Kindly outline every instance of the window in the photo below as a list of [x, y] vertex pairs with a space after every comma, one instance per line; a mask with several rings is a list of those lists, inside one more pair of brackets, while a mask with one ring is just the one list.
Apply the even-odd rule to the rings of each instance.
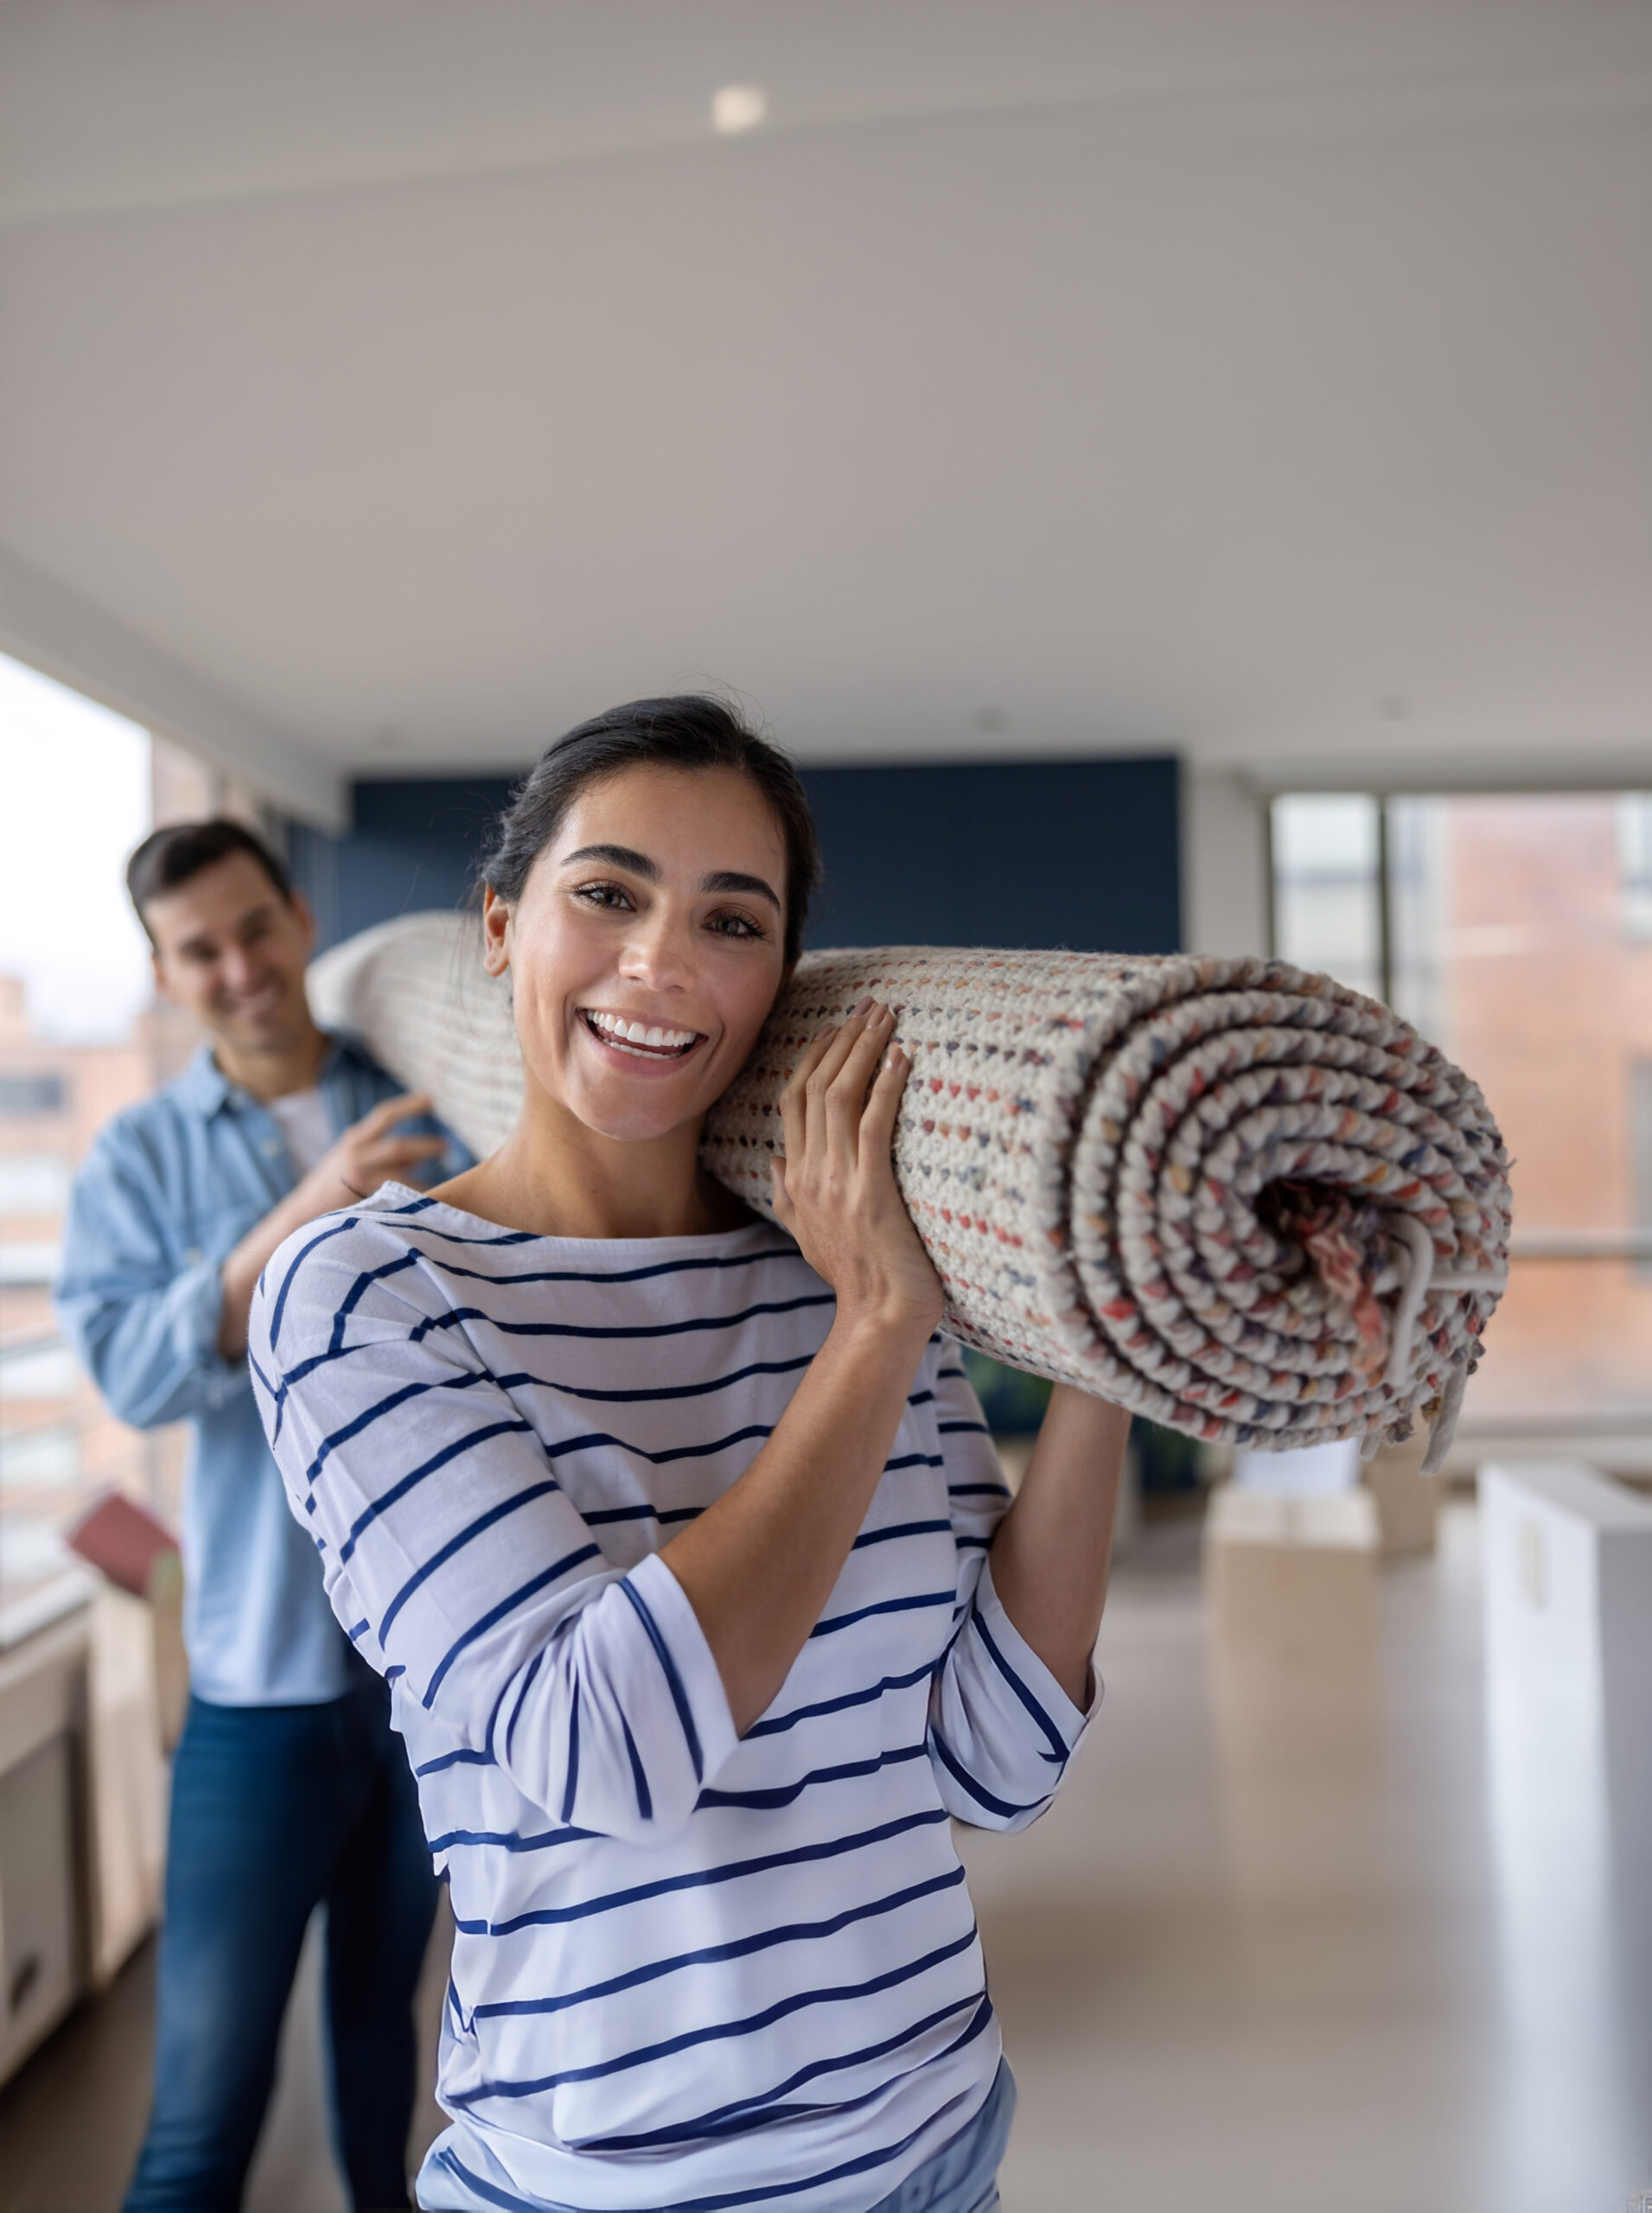
[[1617, 802], [1617, 843], [1620, 918], [1624, 934], [1631, 939], [1652, 940], [1652, 793], [1621, 794]]
[[[223, 800], [220, 783], [131, 723], [0, 655], [0, 1610], [27, 1571], [29, 1532], [58, 1530], [107, 1484], [127, 1487], [175, 1515], [182, 1476], [182, 1432], [137, 1434], [111, 1416], [61, 1339], [50, 1294], [72, 1175], [99, 1123], [145, 1096], [175, 1062], [175, 1035], [149, 1018], [153, 993], [148, 948], [124, 894], [125, 858], [154, 820], [213, 813]], [[71, 902], [61, 900], [61, 826], [67, 813], [75, 821], [76, 893]]]
[[1274, 801], [1272, 813], [1275, 949], [1279, 957], [1302, 966], [1332, 973], [1338, 980], [1373, 997], [1383, 997], [1384, 979], [1381, 880], [1382, 818], [1381, 802], [1368, 794], [1289, 794]]
[[57, 1423], [45, 1427], [22, 1429], [0, 1436], [0, 1489], [10, 1493], [26, 1489], [54, 1489], [75, 1483], [82, 1473], [80, 1439], [72, 1423]]
[[61, 1074], [0, 1072], [0, 1117], [33, 1117], [61, 1113], [67, 1108], [67, 1081]]
[[67, 1204], [71, 1178], [70, 1164], [61, 1156], [48, 1154], [24, 1154], [8, 1156], [0, 1153], [0, 1216], [19, 1217], [60, 1215]]
[[1515, 1260], [1508, 1290], [1487, 1335], [1485, 1360], [1468, 1389], [1462, 1436], [1652, 1433], [1652, 1266], [1643, 1240], [1652, 1231], [1652, 794], [1585, 794], [1357, 796], [1305, 793], [1277, 799], [1272, 812], [1276, 951], [1385, 998], [1462, 1066], [1484, 1093], [1514, 1160]]
[[67, 1400], [73, 1398], [81, 1386], [79, 1368], [67, 1346], [52, 1342], [25, 1344], [16, 1348], [0, 1347], [0, 1402]]

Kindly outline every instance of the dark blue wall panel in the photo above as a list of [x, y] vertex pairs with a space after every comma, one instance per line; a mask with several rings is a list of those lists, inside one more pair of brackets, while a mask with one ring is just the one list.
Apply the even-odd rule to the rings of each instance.
[[810, 768], [805, 776], [821, 833], [828, 878], [808, 931], [812, 944], [922, 943], [1150, 952], [1176, 951], [1180, 942], [1177, 764], [1172, 757], [1109, 761]]
[[323, 947], [401, 912], [457, 908], [469, 894], [476, 862], [514, 781], [503, 777], [360, 781], [353, 787], [353, 830], [338, 838], [294, 824], [289, 832], [289, 853], [295, 880], [315, 907]]
[[[804, 771], [826, 853], [827, 881], [811, 919], [812, 944], [928, 943], [1152, 952], [1175, 950], [1180, 942], [1177, 767], [1173, 757], [1120, 760], [819, 768]], [[403, 911], [456, 906], [468, 892], [475, 861], [511, 784], [504, 778], [367, 781], [354, 785], [354, 830], [338, 839], [294, 826], [290, 843], [295, 877], [316, 906], [324, 945]]]

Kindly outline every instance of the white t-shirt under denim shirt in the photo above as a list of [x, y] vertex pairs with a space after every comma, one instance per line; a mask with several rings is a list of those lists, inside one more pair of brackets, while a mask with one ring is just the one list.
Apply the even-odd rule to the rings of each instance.
[[1010, 1496], [954, 1345], [930, 1342], [864, 1525], [823, 1613], [769, 1710], [738, 1738], [711, 1651], [660, 1547], [737, 1479], [770, 1433], [832, 1323], [833, 1295], [781, 1231], [762, 1222], [720, 1234], [654, 1240], [574, 1240], [508, 1232], [395, 1184], [360, 1207], [307, 1225], [270, 1262], [252, 1309], [251, 1357], [260, 1408], [295, 1512], [315, 1534], [332, 1604], [360, 1651], [386, 1675], [458, 1929], [439, 2061], [443, 2159], [518, 2203], [632, 2213], [655, 2207], [868, 2209], [970, 2121], [992, 2085], [1000, 2044], [950, 1819], [1015, 1830], [1043, 1811], [1087, 1724], [999, 1606], [985, 1554]]
[[335, 1136], [328, 1102], [319, 1085], [269, 1100], [268, 1109], [284, 1135], [296, 1179], [301, 1182], [320, 1162], [331, 1147]]

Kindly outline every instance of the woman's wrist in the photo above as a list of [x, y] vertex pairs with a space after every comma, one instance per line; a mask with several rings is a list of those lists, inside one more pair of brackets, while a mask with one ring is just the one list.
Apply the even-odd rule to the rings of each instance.
[[887, 1357], [896, 1363], [904, 1359], [909, 1368], [915, 1364], [941, 1318], [913, 1305], [909, 1300], [858, 1300], [846, 1304], [841, 1294], [827, 1342], [858, 1356]]

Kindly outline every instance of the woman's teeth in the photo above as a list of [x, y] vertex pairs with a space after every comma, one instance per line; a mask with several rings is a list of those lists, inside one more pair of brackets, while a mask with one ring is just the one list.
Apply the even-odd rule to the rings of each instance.
[[673, 1056], [683, 1053], [698, 1042], [699, 1032], [648, 1025], [593, 1010], [582, 1010], [586, 1023], [604, 1042], [620, 1050], [632, 1052], [641, 1057]]

